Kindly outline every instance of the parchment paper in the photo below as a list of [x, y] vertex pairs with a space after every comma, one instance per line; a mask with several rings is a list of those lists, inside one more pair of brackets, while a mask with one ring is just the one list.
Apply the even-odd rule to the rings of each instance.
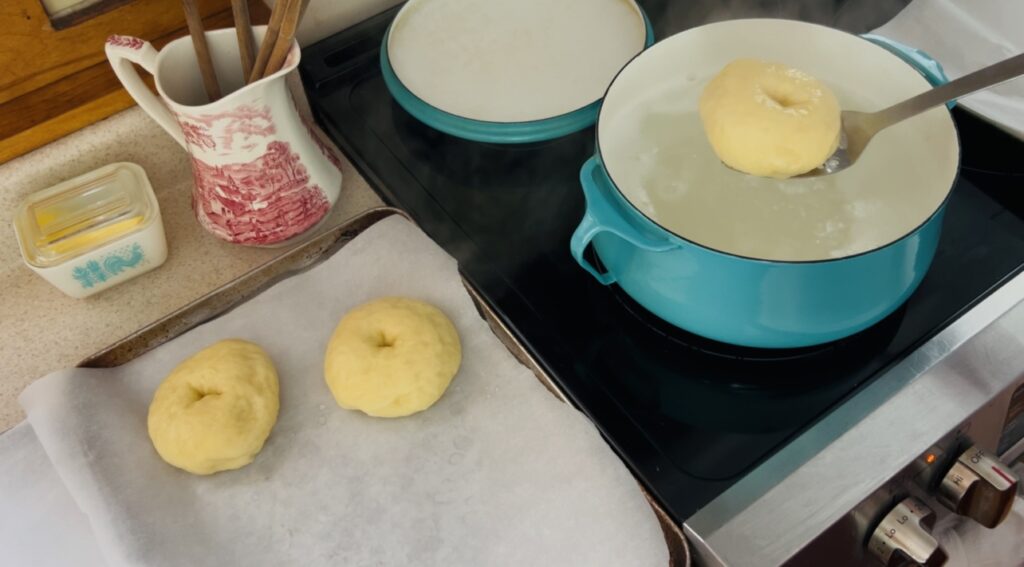
[[[1024, 3], [1020, 0], [914, 0], [894, 18], [874, 32], [925, 51], [941, 63], [947, 75], [953, 79], [1018, 54], [1024, 51]], [[1024, 140], [1024, 78], [1019, 78], [993, 88], [962, 98], [960, 104]]]
[[2, 565], [44, 567], [101, 567], [105, 564], [85, 516], [74, 502], [69, 492], [61, 482], [29, 424], [23, 422], [0, 435], [0, 561]]
[[[658, 523], [632, 476], [582, 415], [556, 399], [508, 353], [479, 316], [459, 280], [455, 262], [408, 221], [395, 216], [376, 224], [315, 269], [284, 281], [235, 310], [116, 369], [71, 369], [51, 374], [30, 386], [20, 398], [31, 424], [61, 479], [89, 520], [105, 558], [113, 565], [268, 565], [627, 566], [668, 565], [668, 554]], [[147, 406], [157, 385], [178, 362], [211, 343], [233, 336], [261, 343], [277, 365], [281, 386], [281, 416], [261, 454], [246, 468], [205, 477], [193, 476], [163, 463], [150, 444], [146, 431]], [[400, 420], [377, 419], [337, 407], [322, 378], [322, 357], [333, 327], [349, 308], [384, 294], [421, 298], [442, 308], [457, 325], [463, 344], [463, 366], [445, 395], [431, 410]]]

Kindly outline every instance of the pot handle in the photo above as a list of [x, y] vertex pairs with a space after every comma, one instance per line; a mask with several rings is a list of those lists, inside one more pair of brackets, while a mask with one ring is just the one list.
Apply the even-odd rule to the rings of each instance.
[[[913, 67], [933, 86], [939, 86], [950, 81], [941, 64], [927, 53], [919, 49], [914, 48], [889, 38], [875, 34], [862, 34], [861, 37], [886, 49]], [[949, 101], [946, 106], [951, 110], [955, 107], [956, 101]]]
[[584, 252], [593, 239], [601, 232], [609, 232], [637, 247], [648, 251], [661, 252], [675, 249], [678, 245], [666, 239], [662, 239], [646, 234], [632, 224], [618, 211], [610, 199], [612, 188], [596, 155], [587, 160], [580, 171], [580, 178], [586, 202], [586, 208], [582, 218], [570, 241], [570, 250], [576, 262], [602, 284], [607, 285], [615, 282], [615, 276], [608, 272], [601, 273], [588, 261], [584, 258]]

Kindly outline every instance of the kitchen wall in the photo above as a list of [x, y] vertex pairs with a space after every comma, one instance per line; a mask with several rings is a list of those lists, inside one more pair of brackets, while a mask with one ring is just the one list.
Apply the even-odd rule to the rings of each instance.
[[[298, 39], [301, 45], [308, 45], [378, 13], [401, 2], [401, 0], [311, 0], [297, 34]], [[267, 0], [268, 6], [273, 6], [273, 0]]]

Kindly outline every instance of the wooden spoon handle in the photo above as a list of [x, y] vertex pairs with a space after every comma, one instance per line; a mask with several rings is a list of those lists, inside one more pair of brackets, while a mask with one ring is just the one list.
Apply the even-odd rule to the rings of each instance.
[[297, 27], [304, 2], [303, 0], [287, 0], [287, 4], [281, 27], [274, 47], [269, 58], [266, 68], [263, 74], [264, 77], [275, 73], [281, 69], [290, 50]]
[[256, 51], [254, 38], [252, 29], [247, 0], [231, 0], [232, 9], [237, 38], [239, 46], [239, 51], [243, 73], [243, 77], [246, 79], [251, 75], [254, 64]]
[[247, 82], [251, 83], [262, 78], [272, 51], [277, 42], [277, 38], [284, 18], [286, 5], [289, 0], [276, 0], [271, 13], [266, 32], [261, 43], [257, 56]]
[[186, 21], [193, 43], [202, 78], [209, 102], [213, 102], [221, 97], [221, 92], [205, 36], [201, 16], [194, 0], [182, 0]]

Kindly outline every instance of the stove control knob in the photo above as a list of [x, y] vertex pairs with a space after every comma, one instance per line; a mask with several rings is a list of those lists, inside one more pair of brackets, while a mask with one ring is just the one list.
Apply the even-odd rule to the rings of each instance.
[[1006, 518], [1012, 507], [1017, 490], [1019, 478], [997, 459], [975, 445], [959, 456], [940, 484], [937, 496], [940, 502], [956, 513], [973, 519], [987, 528], [994, 528]]
[[930, 566], [940, 566], [945, 564], [947, 556], [938, 543], [929, 533], [935, 521], [935, 513], [920, 500], [909, 496], [897, 504], [882, 520], [870, 537], [868, 544], [869, 552], [887, 566], [892, 567], [910, 564]]

